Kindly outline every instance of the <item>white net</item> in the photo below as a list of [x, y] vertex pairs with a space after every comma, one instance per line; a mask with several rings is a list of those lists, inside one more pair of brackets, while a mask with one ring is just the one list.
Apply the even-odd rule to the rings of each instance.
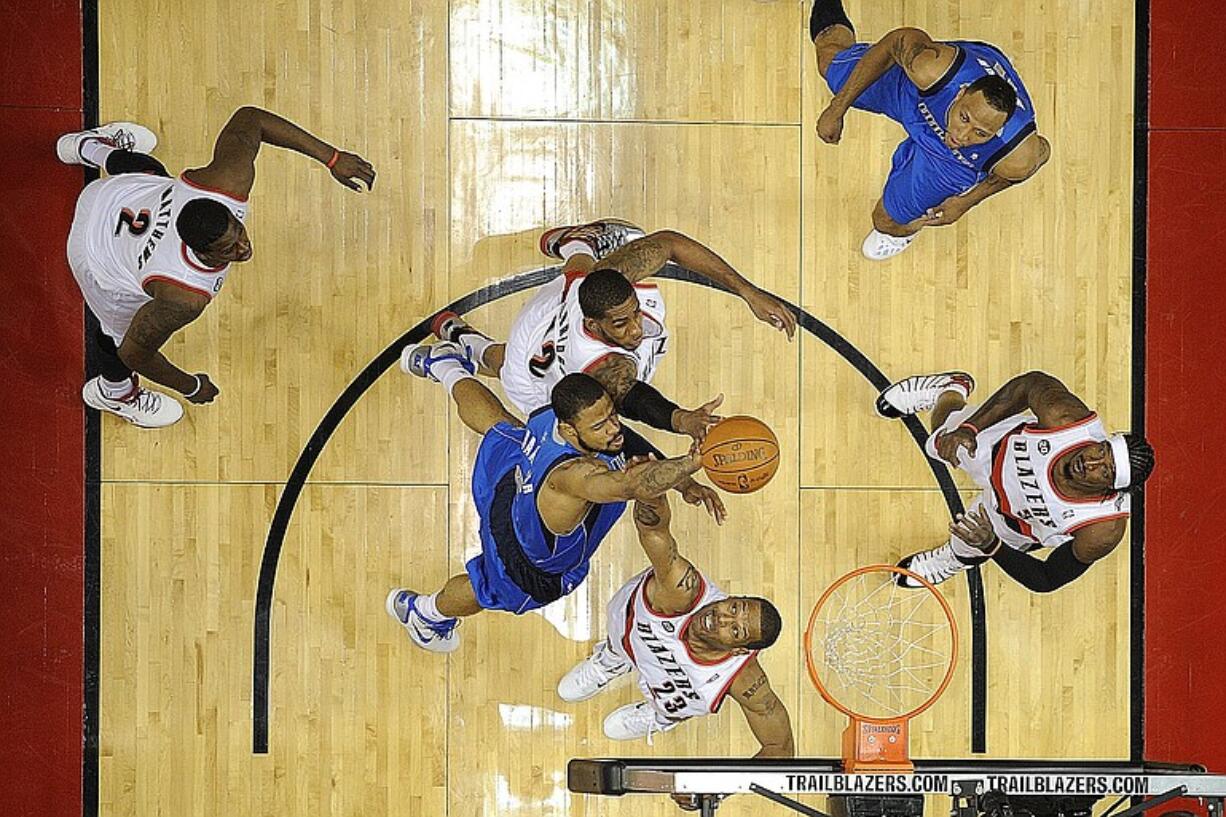
[[929, 590], [897, 587], [893, 572], [875, 570], [850, 579], [836, 589], [817, 612], [811, 627], [809, 645], [811, 662], [828, 694], [848, 709], [864, 717], [881, 718], [899, 717], [921, 707], [936, 693], [956, 656], [953, 629], [938, 598]]

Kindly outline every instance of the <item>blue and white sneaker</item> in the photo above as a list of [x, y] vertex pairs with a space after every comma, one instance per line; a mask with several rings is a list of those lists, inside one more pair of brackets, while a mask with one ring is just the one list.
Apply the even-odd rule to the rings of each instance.
[[457, 362], [468, 374], [475, 374], [478, 367], [464, 346], [450, 341], [443, 341], [433, 344], [415, 344], [405, 347], [400, 356], [400, 368], [407, 374], [429, 379], [439, 382], [439, 378], [432, 373], [431, 367], [440, 362], [450, 360]]
[[418, 612], [414, 603], [419, 594], [405, 588], [395, 588], [389, 594], [386, 600], [386, 610], [408, 633], [412, 641], [418, 646], [429, 651], [441, 653], [449, 653], [455, 651], [460, 645], [460, 637], [455, 631], [459, 624], [459, 619], [451, 618], [440, 621], [429, 620]]

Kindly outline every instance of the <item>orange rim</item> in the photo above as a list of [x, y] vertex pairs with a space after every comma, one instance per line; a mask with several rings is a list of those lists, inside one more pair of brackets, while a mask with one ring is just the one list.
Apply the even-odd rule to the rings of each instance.
[[[849, 572], [830, 585], [815, 604], [804, 633], [805, 664], [812, 683], [825, 701], [851, 718], [870, 723], [894, 723], [912, 719], [933, 705], [943, 693], [952, 679], [958, 656], [959, 632], [951, 607], [932, 583], [915, 573], [895, 565], [878, 564], [861, 567]], [[946, 672], [940, 684], [927, 700], [907, 713], [890, 717], [876, 717], [863, 715], [844, 705], [827, 690], [818, 673], [812, 657], [811, 640], [818, 613], [825, 603], [836, 590], [848, 582], [862, 575], [873, 572], [892, 573], [916, 579], [938, 602], [947, 619], [951, 632], [951, 654]]]

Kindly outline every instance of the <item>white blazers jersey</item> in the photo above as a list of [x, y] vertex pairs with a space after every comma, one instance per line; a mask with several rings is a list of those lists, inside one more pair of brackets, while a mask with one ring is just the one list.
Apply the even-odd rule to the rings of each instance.
[[639, 381], [650, 382], [668, 346], [668, 334], [665, 324], [665, 305], [657, 285], [635, 284], [643, 316], [644, 337], [639, 347], [633, 351], [610, 345], [588, 333], [584, 326], [578, 296], [582, 275], [563, 275], [545, 284], [517, 316], [510, 331], [501, 378], [507, 395], [522, 412], [529, 413], [548, 404], [553, 386], [568, 373], [589, 371], [613, 353], [628, 356], [636, 362]]
[[144, 173], [130, 173], [99, 179], [86, 187], [79, 198], [68, 244], [69, 263], [90, 307], [107, 333], [119, 344], [137, 310], [152, 299], [143, 288], [151, 281], [164, 281], [213, 298], [225, 282], [230, 265], [214, 268], [204, 265], [179, 237], [175, 225], [180, 209], [189, 199], [206, 198], [223, 203], [240, 222], [247, 216], [247, 201], [185, 180]]
[[683, 639], [694, 612], [728, 595], [700, 574], [701, 586], [699, 594], [689, 611], [674, 615], [665, 615], [652, 609], [646, 598], [645, 588], [654, 573], [649, 569], [635, 577], [615, 594], [608, 606], [608, 640], [615, 654], [631, 662], [637, 670], [639, 686], [662, 720], [676, 721], [717, 712], [740, 669], [757, 655], [757, 651], [729, 656], [719, 661], [706, 662], [691, 654]]
[[996, 533], [1007, 543], [1023, 547], [1036, 544], [1051, 548], [1070, 540], [1075, 531], [1089, 524], [1128, 517], [1130, 511], [1130, 495], [1125, 491], [1111, 491], [1101, 496], [1083, 499], [1066, 496], [1057, 489], [1052, 474], [1053, 466], [1060, 457], [1081, 447], [1106, 440], [1108, 436], [1098, 416], [1093, 414], [1078, 422], [1055, 428], [1041, 428], [1032, 414], [1024, 412], [1005, 419], [983, 430], [977, 437], [976, 456], [968, 464], [965, 452], [961, 454], [963, 467], [984, 490], [982, 500], [989, 510]]

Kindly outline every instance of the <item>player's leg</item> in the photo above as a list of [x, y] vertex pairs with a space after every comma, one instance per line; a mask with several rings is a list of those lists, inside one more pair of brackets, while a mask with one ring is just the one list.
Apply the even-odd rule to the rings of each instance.
[[[939, 584], [953, 577], [974, 565], [983, 563], [987, 558], [983, 552], [951, 533], [947, 542], [935, 548], [911, 554], [900, 560], [896, 565], [918, 575], [933, 584]], [[896, 574], [895, 581], [899, 586], [918, 589], [924, 585], [907, 576]], [[967, 513], [980, 513], [985, 505], [981, 495], [967, 508]]]
[[402, 351], [400, 368], [408, 374], [442, 383], [456, 404], [461, 421], [472, 430], [483, 435], [499, 422], [519, 426], [523, 422], [510, 413], [492, 391], [474, 377], [475, 366], [465, 349], [457, 344], [444, 341], [433, 345], [421, 344], [410, 345]]
[[95, 336], [96, 353], [92, 361], [98, 374], [86, 382], [82, 389], [82, 399], [90, 407], [113, 414], [141, 428], [162, 428], [177, 422], [184, 414], [183, 406], [171, 396], [142, 386], [138, 377], [119, 357], [116, 343], [100, 329]]
[[568, 262], [575, 256], [588, 256], [591, 262], [576, 262], [585, 265], [568, 268], [577, 271], [588, 272], [595, 261], [604, 258], [621, 247], [644, 236], [644, 232], [640, 227], [624, 220], [608, 218], [584, 224], [560, 226], [547, 230], [541, 235], [539, 244], [542, 254]]
[[100, 169], [108, 168], [109, 158], [116, 152], [148, 154], [156, 147], [157, 137], [151, 130], [135, 123], [115, 122], [92, 129], [64, 134], [57, 141], [56, 148], [58, 159], [67, 164], [78, 164]]
[[892, 160], [892, 166], [881, 196], [872, 213], [873, 228], [862, 244], [862, 253], [871, 260], [883, 260], [904, 251], [922, 228], [921, 218], [940, 207], [949, 197], [963, 193], [976, 183], [976, 172], [959, 165], [954, 159], [942, 160], [928, 154], [909, 138], [898, 146]]
[[498, 342], [475, 328], [462, 317], [452, 311], [444, 311], [435, 316], [431, 323], [431, 332], [441, 340], [457, 344], [465, 349], [471, 359], [477, 363], [477, 373], [484, 376], [497, 378], [505, 360], [506, 344]]
[[108, 175], [118, 175], [128, 173], [142, 173], [165, 177], [169, 177], [170, 173], [162, 163], [151, 155], [124, 150], [112, 150], [106, 158], [104, 167]]
[[453, 577], [447, 581], [442, 589], [431, 594], [421, 594], [407, 588], [395, 588], [388, 595], [385, 606], [388, 613], [399, 622], [416, 645], [428, 651], [446, 653], [452, 652], [460, 646], [460, 638], [456, 630], [460, 618], [473, 615], [481, 611], [481, 606], [477, 602], [467, 575], [462, 574]]
[[814, 42], [818, 69], [822, 77], [826, 78], [829, 67], [837, 55], [855, 44], [854, 27], [845, 13], [840, 0], [814, 0], [809, 23], [810, 38]]

